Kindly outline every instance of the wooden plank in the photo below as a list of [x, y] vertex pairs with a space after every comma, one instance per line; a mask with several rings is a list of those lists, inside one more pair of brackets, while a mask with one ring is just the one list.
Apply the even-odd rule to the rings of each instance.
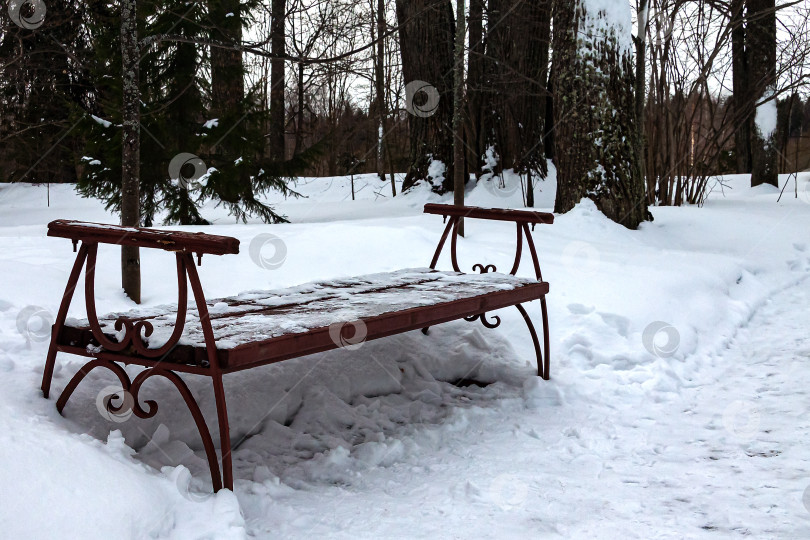
[[48, 236], [66, 238], [91, 243], [102, 243], [135, 246], [160, 249], [168, 251], [219, 255], [239, 253], [239, 239], [225, 236], [179, 231], [166, 231], [154, 229], [130, 227], [68, 220], [55, 220], [48, 224]]
[[[424, 306], [401, 311], [392, 312], [371, 318], [362, 319], [367, 331], [366, 341], [373, 340], [444, 323], [480, 313], [491, 311], [538, 299], [548, 293], [549, 288], [548, 283], [538, 282], [537, 284], [506, 291], [502, 291], [430, 306]], [[328, 326], [303, 333], [287, 335], [235, 348], [220, 351], [224, 370], [231, 372], [339, 348], [330, 335]]]
[[441, 215], [445, 216], [462, 217], [481, 219], [485, 219], [523, 223], [542, 224], [552, 224], [554, 221], [554, 215], [550, 213], [538, 212], [522, 210], [500, 209], [491, 209], [476, 207], [439, 204], [430, 203], [424, 206], [424, 213]]
[[[516, 288], [485, 293], [440, 303], [386, 312], [372, 317], [361, 317], [367, 331], [366, 340], [371, 340], [439, 324], [541, 298], [549, 292], [549, 284], [545, 282], [522, 283]], [[327, 326], [296, 333], [289, 333], [264, 340], [256, 341], [228, 349], [218, 349], [217, 355], [220, 366], [224, 371], [235, 371], [338, 348], [338, 344], [333, 341]], [[206, 357], [204, 346], [179, 345], [162, 360], [168, 362], [187, 365], [199, 365]], [[65, 326], [58, 337], [58, 344], [80, 350], [96, 343], [89, 329]], [[234, 328], [239, 329], [238, 320], [245, 314], [237, 313], [230, 315], [218, 315], [217, 319], [235, 319]], [[268, 313], [268, 318], [277, 317], [284, 318], [283, 311], [296, 309], [294, 305], [287, 305], [278, 313]], [[217, 335], [218, 340], [224, 336]]]

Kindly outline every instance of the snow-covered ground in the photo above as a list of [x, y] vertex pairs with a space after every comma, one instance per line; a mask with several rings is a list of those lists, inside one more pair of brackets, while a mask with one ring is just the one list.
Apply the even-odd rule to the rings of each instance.
[[[160, 413], [152, 420], [109, 421], [98, 411], [97, 395], [114, 380], [100, 371], [84, 380], [61, 417], [39, 389], [49, 321], [54, 317], [74, 255], [68, 241], [45, 237], [45, 224], [56, 217], [116, 223], [99, 202], [78, 198], [69, 186], [51, 186], [49, 208], [45, 186], [0, 185], [0, 534], [4, 538], [276, 538], [324, 536], [346, 538], [524, 538], [810, 538], [810, 385], [810, 311], [810, 173], [799, 177], [799, 198], [793, 199], [793, 180], [779, 204], [774, 187], [749, 188], [745, 177], [726, 177], [704, 207], [653, 208], [655, 220], [634, 233], [608, 221], [588, 202], [535, 231], [544, 277], [550, 283], [551, 381], [537, 380], [530, 338], [517, 310], [503, 310], [497, 330], [462, 321], [435, 327], [429, 336], [415, 332], [228, 376], [226, 383], [235, 450], [236, 490], [212, 495], [199, 437], [181, 400], [165, 381], [151, 380], [140, 395], [160, 402]], [[441, 218], [420, 213], [423, 203], [441, 199], [422, 190], [391, 200], [390, 187], [361, 175], [357, 201], [351, 201], [348, 179], [305, 179], [297, 187], [308, 198], [275, 202], [291, 225], [235, 224], [221, 209], [207, 208], [204, 215], [216, 223], [204, 231], [235, 236], [243, 243], [239, 256], [205, 257], [199, 273], [209, 299], [259, 288], [280, 288], [314, 280], [427, 265], [442, 229]], [[467, 221], [467, 238], [460, 242], [461, 266], [490, 262], [506, 267], [513, 256], [514, 230], [509, 224]], [[175, 299], [174, 260], [168, 253], [143, 251], [144, 305], [157, 305]], [[117, 250], [101, 247], [96, 282], [100, 313], [132, 308], [119, 287]], [[479, 206], [521, 207], [515, 184], [473, 188], [467, 202]], [[58, 393], [84, 360], [60, 354], [54, 385]], [[204, 410], [215, 419], [208, 379], [186, 377]], [[255, 265], [250, 255], [251, 240], [276, 236], [264, 256], [274, 264]], [[553, 181], [541, 185], [540, 206], [549, 209], [555, 195]], [[484, 387], [448, 384], [462, 376], [492, 383]], [[69, 316], [84, 317], [83, 298], [78, 290]], [[532, 276], [525, 261], [519, 275]], [[527, 310], [538, 319], [538, 305]]]

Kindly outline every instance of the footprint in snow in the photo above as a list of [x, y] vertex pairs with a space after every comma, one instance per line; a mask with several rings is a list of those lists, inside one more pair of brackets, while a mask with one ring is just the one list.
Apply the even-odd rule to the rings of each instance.
[[586, 315], [591, 313], [596, 309], [592, 306], [586, 306], [583, 304], [576, 303], [572, 303], [567, 306], [567, 308], [571, 314], [578, 315]]
[[629, 334], [630, 320], [625, 317], [620, 315], [607, 313], [598, 313], [604, 323], [611, 327], [622, 337], [627, 338]]

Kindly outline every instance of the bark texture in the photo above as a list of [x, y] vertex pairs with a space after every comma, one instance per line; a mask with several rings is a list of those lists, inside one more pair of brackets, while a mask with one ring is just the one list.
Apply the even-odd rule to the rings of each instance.
[[[545, 177], [547, 170], [543, 143], [547, 93], [548, 61], [551, 15], [551, 2], [547, 0], [537, 0], [530, 2], [519, 0], [490, 0], [488, 6], [488, 26], [486, 42], [487, 58], [487, 104], [492, 103], [492, 112], [487, 116], [486, 128], [489, 145], [493, 145], [501, 159], [500, 169], [513, 169], [519, 174], [536, 177]], [[527, 190], [527, 202], [531, 207], [532, 189]]]
[[[223, 120], [227, 117], [232, 116], [241, 110], [241, 103], [244, 96], [244, 68], [242, 55], [240, 51], [234, 51], [216, 47], [212, 47], [210, 51], [211, 59], [211, 94], [212, 98], [211, 109], [214, 116]], [[242, 21], [239, 0], [212, 0], [209, 5], [210, 15], [214, 25], [211, 31], [211, 36], [213, 40], [229, 43], [241, 44], [242, 38]]]
[[[285, 64], [283, 58], [274, 58], [271, 60], [270, 119], [268, 139], [271, 157], [277, 160], [285, 160], [285, 154]], [[271, 43], [272, 53], [276, 55], [284, 55], [286, 51], [285, 40], [286, 0], [272, 0]]]
[[[754, 87], [752, 98], [754, 104], [770, 98], [774, 93], [776, 78], [776, 20], [774, 0], [748, 0], [747, 44], [748, 60]], [[776, 130], [764, 134], [759, 126], [768, 123], [757, 121], [761, 113], [754, 112], [754, 122], [751, 128], [751, 184], [754, 186], [766, 183], [778, 186], [778, 157], [776, 135]], [[760, 107], [775, 109], [775, 104], [771, 103]]]
[[479, 172], [481, 159], [485, 152], [483, 121], [483, 92], [485, 67], [483, 19], [485, 0], [470, 0], [468, 30], [468, 69], [466, 86], [467, 90], [467, 108], [466, 119], [467, 161], [470, 170], [475, 172], [477, 177]]
[[386, 132], [386, 121], [385, 76], [384, 62], [385, 56], [385, 45], [383, 37], [386, 31], [385, 8], [384, 0], [377, 0], [376, 25], [376, 37], [379, 41], [376, 46], [375, 69], [375, 88], [377, 111], [378, 115], [377, 158], [377, 175], [383, 182], [385, 179], [384, 143], [383, 139]]
[[647, 37], [648, 26], [649, 6], [649, 0], [639, 0], [637, 14], [637, 35], [635, 39], [635, 58], [636, 62], [635, 71], [635, 84], [634, 88], [635, 98], [635, 120], [639, 131], [637, 139], [636, 155], [639, 169], [643, 179], [646, 168], [645, 163], [645, 113], [646, 79]]
[[[139, 54], [137, 26], [137, 0], [122, 0], [121, 38], [123, 73], [122, 78], [123, 96], [122, 158], [121, 226], [140, 226], [140, 123]], [[134, 246], [122, 246], [122, 286], [126, 294], [136, 303], [140, 303], [141, 291], [139, 248]]]
[[751, 122], [753, 106], [750, 93], [749, 83], [750, 75], [746, 51], [745, 8], [745, 0], [732, 0], [730, 7], [731, 11], [732, 64], [733, 73], [732, 77], [733, 91], [732, 99], [735, 128], [734, 136], [736, 169], [737, 174], [751, 173]]
[[632, 229], [651, 217], [647, 208], [645, 188], [636, 151], [640, 134], [635, 112], [634, 87], [634, 70], [631, 47], [623, 45], [614, 27], [598, 23], [599, 13], [587, 13], [583, 1], [569, 2], [561, 0], [555, 4], [553, 59], [555, 70], [554, 112], [555, 120], [555, 152], [558, 186], [554, 212], [564, 213], [570, 210], [585, 197], [592, 199], [600, 210], [610, 219]]
[[[456, 29], [454, 74], [454, 105], [453, 124], [454, 138], [453, 142], [454, 176], [454, 204], [458, 206], [464, 206], [464, 191], [467, 177], [464, 164], [465, 157], [464, 128], [464, 61], [465, 57], [464, 46], [466, 29], [465, 22], [465, 0], [457, 0]], [[464, 223], [462, 218], [458, 227], [458, 233], [464, 236]]]
[[[411, 144], [408, 170], [402, 189], [408, 189], [421, 180], [431, 181], [436, 191], [443, 193], [453, 190], [453, 71], [454, 23], [452, 7], [449, 0], [396, 0], [396, 7], [398, 24], [402, 25], [399, 34], [403, 75], [406, 85], [418, 81], [423, 81], [434, 88], [439, 98], [435, 111], [422, 108], [428, 96], [423, 92], [416, 93], [413, 102], [423, 112], [408, 115], [410, 140]], [[430, 179], [429, 169], [432, 159], [441, 162], [445, 165], [443, 180]]]

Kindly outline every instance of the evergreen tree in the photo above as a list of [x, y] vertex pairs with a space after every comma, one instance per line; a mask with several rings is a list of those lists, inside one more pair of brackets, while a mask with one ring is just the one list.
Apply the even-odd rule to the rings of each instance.
[[[149, 45], [142, 53], [141, 72], [141, 155], [140, 194], [143, 224], [150, 226], [160, 211], [166, 210], [165, 224], [206, 224], [199, 210], [204, 201], [213, 200], [226, 206], [232, 215], [243, 221], [253, 214], [266, 222], [280, 222], [286, 220], [258, 198], [269, 190], [278, 190], [287, 195], [298, 195], [287, 187], [286, 180], [308, 165], [317, 148], [283, 163], [267, 158], [261, 126], [266, 122], [266, 109], [261, 102], [257, 88], [250, 88], [245, 96], [235, 96], [227, 110], [222, 107], [205, 75], [211, 72], [211, 55], [206, 47], [189, 43], [161, 41]], [[85, 152], [87, 167], [79, 183], [80, 193], [105, 200], [108, 208], [119, 210], [121, 205], [120, 188], [121, 153], [120, 144], [120, 39], [115, 31], [120, 14], [114, 8], [95, 20], [98, 60], [94, 66], [94, 78], [100, 87], [96, 121], [85, 122], [88, 145]], [[192, 40], [207, 41], [212, 23], [206, 5], [173, 0], [166, 3], [142, 2], [139, 14], [141, 36], [172, 33]], [[232, 68], [228, 75], [244, 79], [243, 67], [225, 66]]]
[[74, 110], [84, 111], [92, 100], [92, 89], [85, 66], [93, 54], [89, 34], [83, 22], [89, 17], [95, 5], [75, 0], [47, 2], [47, 12], [41, 2], [26, 3], [20, 2], [8, 6], [4, 2], [0, 11], [0, 148], [0, 178], [16, 181], [41, 182], [75, 182], [77, 171], [76, 151], [80, 146], [75, 124], [80, 116]]

